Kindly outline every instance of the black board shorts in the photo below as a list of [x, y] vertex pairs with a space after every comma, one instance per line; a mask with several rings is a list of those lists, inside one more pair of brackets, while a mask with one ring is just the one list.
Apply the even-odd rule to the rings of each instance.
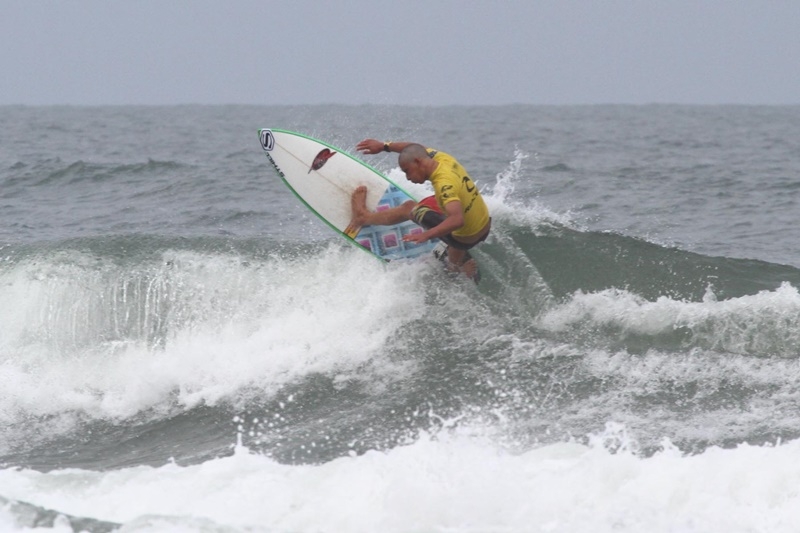
[[[426, 229], [431, 229], [439, 225], [446, 219], [445, 215], [426, 204], [425, 200], [419, 203], [412, 209], [411, 216], [413, 221]], [[487, 238], [488, 232], [480, 239], [473, 243], [466, 243], [459, 241], [450, 234], [439, 237], [442, 241], [456, 249], [463, 250], [469, 250]]]

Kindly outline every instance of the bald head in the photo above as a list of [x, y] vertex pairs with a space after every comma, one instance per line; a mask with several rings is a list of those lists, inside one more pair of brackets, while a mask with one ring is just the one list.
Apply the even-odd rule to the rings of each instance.
[[400, 166], [411, 163], [417, 159], [430, 158], [424, 146], [417, 144], [408, 144], [400, 153], [398, 160]]
[[422, 183], [429, 178], [438, 166], [438, 162], [433, 159], [428, 153], [425, 147], [419, 144], [409, 144], [403, 148], [399, 155], [398, 162], [401, 170], [405, 173], [408, 180], [414, 183]]

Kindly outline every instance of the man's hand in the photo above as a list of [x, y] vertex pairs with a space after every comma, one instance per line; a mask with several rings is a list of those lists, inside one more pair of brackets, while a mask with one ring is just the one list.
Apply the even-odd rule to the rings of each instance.
[[384, 142], [374, 139], [365, 139], [357, 144], [356, 149], [361, 152], [365, 154], [375, 154], [379, 153], [383, 150]]
[[419, 232], [421, 233], [407, 234], [402, 237], [404, 242], [409, 242], [417, 244], [420, 244], [430, 240], [431, 237], [427, 236], [428, 232]]

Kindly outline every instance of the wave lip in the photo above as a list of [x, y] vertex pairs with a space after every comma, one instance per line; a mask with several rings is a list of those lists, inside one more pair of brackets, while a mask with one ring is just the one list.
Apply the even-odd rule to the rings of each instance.
[[640, 345], [646, 337], [661, 348], [682, 352], [698, 348], [726, 353], [767, 357], [797, 358], [800, 354], [800, 333], [796, 326], [800, 319], [800, 295], [794, 286], [784, 282], [778, 289], [719, 301], [710, 289], [702, 302], [676, 300], [663, 296], [652, 302], [626, 290], [608, 289], [592, 293], [578, 291], [562, 303], [553, 307], [539, 319], [538, 324], [544, 329], [556, 332], [580, 332], [597, 337], [598, 330], [608, 339], [639, 339]]

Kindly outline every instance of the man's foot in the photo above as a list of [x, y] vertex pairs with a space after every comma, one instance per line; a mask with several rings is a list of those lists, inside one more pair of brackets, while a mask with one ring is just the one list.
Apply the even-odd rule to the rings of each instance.
[[461, 270], [468, 278], [477, 282], [478, 270], [478, 266], [476, 262], [473, 258], [471, 258], [461, 265]]
[[471, 257], [459, 265], [449, 260], [446, 260], [446, 268], [448, 272], [459, 273], [463, 273], [470, 279], [477, 283], [479, 279], [479, 274], [477, 262]]
[[366, 186], [360, 186], [356, 188], [351, 197], [351, 219], [348, 226], [345, 230], [345, 234], [353, 238], [360, 230], [363, 225], [365, 225], [369, 212], [366, 206], [367, 190]]

